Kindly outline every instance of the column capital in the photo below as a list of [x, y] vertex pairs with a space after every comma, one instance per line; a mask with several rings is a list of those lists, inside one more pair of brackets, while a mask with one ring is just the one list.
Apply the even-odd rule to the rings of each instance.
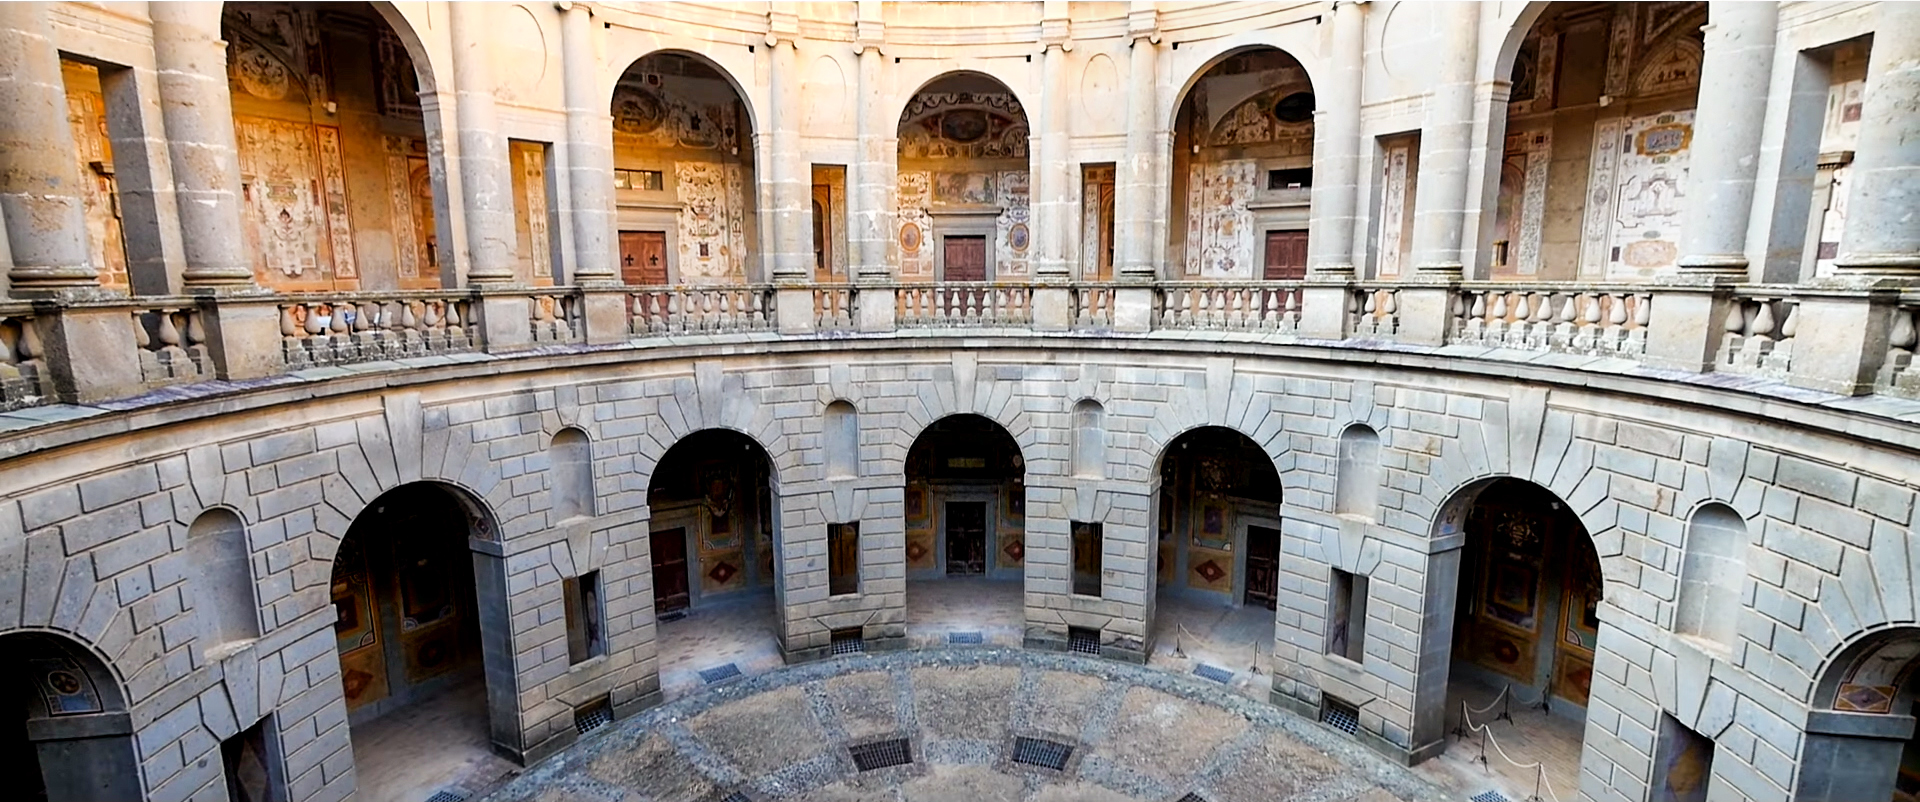
[[885, 32], [885, 23], [876, 19], [861, 19], [856, 24], [856, 33], [855, 46], [856, 52], [863, 53], [870, 49], [879, 52], [884, 52]]
[[554, 5], [555, 9], [563, 13], [570, 12], [577, 9], [584, 12], [589, 16], [595, 16], [597, 3], [589, 2], [580, 2], [576, 0], [555, 0]]
[[1127, 18], [1127, 37], [1131, 43], [1136, 44], [1142, 39], [1147, 39], [1151, 45], [1158, 45], [1161, 41], [1161, 34], [1158, 23], [1158, 12], [1149, 3], [1144, 4], [1136, 4], [1136, 8], [1130, 11]]
[[765, 40], [767, 45], [771, 47], [776, 47], [783, 42], [790, 46], [796, 46], [798, 35], [798, 15], [791, 12], [780, 10], [775, 10], [768, 13], [768, 29]]

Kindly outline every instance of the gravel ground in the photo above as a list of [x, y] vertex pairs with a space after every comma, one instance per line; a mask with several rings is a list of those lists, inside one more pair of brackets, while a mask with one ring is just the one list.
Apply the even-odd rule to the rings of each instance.
[[[1169, 802], [1191, 792], [1210, 802], [1333, 801], [1420, 802], [1453, 798], [1441, 788], [1362, 747], [1344, 734], [1191, 676], [1087, 657], [1009, 649], [927, 649], [841, 657], [727, 682], [603, 728], [482, 798], [486, 802], [762, 802]], [[908, 740], [911, 764], [859, 772], [847, 747], [896, 738]], [[1063, 771], [1014, 761], [1015, 737], [1042, 738], [1072, 747]]]

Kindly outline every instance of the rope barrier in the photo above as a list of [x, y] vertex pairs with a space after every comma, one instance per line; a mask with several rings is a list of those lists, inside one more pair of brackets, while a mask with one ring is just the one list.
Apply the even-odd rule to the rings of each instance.
[[[1553, 802], [1559, 802], [1557, 793], [1546, 776], [1543, 763], [1539, 761], [1524, 764], [1514, 760], [1506, 753], [1492, 733], [1490, 725], [1473, 723], [1469, 713], [1470, 708], [1463, 699], [1461, 703], [1463, 725], [1467, 730], [1481, 734], [1481, 754], [1475, 759], [1486, 766], [1487, 762], [1485, 747], [1487, 743], [1492, 743], [1495, 752], [1508, 764], [1522, 770], [1531, 769], [1535, 771], [1536, 783], [1534, 792], [1528, 802], [1539, 802], [1542, 786], [1546, 790], [1548, 797]], [[1487, 708], [1479, 711], [1483, 713], [1495, 706], [1491, 703]], [[1501, 696], [1505, 696], [1507, 692], [1503, 689]]]

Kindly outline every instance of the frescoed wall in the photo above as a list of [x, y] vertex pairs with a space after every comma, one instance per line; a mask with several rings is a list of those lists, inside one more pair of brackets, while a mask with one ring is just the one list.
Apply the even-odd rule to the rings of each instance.
[[616, 175], [620, 230], [659, 231], [670, 227], [668, 280], [685, 284], [740, 284], [758, 274], [747, 245], [756, 226], [751, 136], [744, 109], [731, 83], [700, 59], [676, 54], [655, 54], [637, 61], [624, 73], [612, 96], [615, 169], [644, 175], [641, 179], [629, 173], [625, 187]]
[[914, 96], [903, 111], [898, 130], [897, 233], [900, 277], [913, 280], [939, 279], [945, 236], [981, 236], [987, 239], [986, 280], [1022, 280], [1031, 275], [1032, 225], [1028, 163], [1028, 124], [1019, 102], [998, 83], [971, 75], [955, 75], [937, 80]]
[[1183, 98], [1175, 125], [1173, 220], [1180, 221], [1169, 230], [1169, 260], [1176, 266], [1172, 279], [1253, 279], [1266, 274], [1267, 238], [1273, 232], [1305, 232], [1311, 182], [1314, 96], [1306, 72], [1294, 57], [1280, 50], [1260, 49], [1227, 57], [1208, 70]]

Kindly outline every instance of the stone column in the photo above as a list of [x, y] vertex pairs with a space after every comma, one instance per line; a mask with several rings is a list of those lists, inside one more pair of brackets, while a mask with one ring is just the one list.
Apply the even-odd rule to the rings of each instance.
[[1450, 2], [1436, 9], [1442, 34], [1434, 87], [1428, 100], [1426, 125], [1422, 127], [1412, 249], [1418, 280], [1455, 280], [1463, 276], [1462, 248], [1474, 112], [1474, 93], [1480, 8], [1477, 2]]
[[1718, 0], [1710, 5], [1700, 85], [1711, 89], [1699, 93], [1692, 146], [1686, 214], [1680, 232], [1679, 270], [1686, 275], [1743, 279], [1747, 274], [1746, 239], [1769, 89], [1778, 10], [1775, 2], [1729, 2]]
[[849, 214], [854, 250], [853, 280], [862, 285], [855, 324], [859, 331], [894, 331], [896, 307], [893, 291], [881, 286], [893, 279], [888, 260], [889, 244], [895, 236], [893, 200], [896, 177], [896, 122], [886, 114], [881, 45], [885, 39], [880, 0], [860, 0], [855, 43], [859, 51], [857, 79], [857, 157], [849, 176]]
[[1157, 20], [1151, 2], [1135, 2], [1129, 17], [1128, 36], [1132, 39], [1128, 79], [1125, 154], [1116, 174], [1115, 221], [1117, 235], [1124, 232], [1128, 236], [1116, 236], [1116, 274], [1123, 281], [1146, 282], [1157, 277], [1157, 261], [1153, 253], [1153, 237], [1141, 235], [1152, 230], [1157, 154], [1154, 147], [1157, 124], [1156, 92]]
[[244, 289], [254, 287], [252, 264], [246, 249], [237, 145], [227, 76], [226, 45], [219, 32], [220, 4], [211, 2], [150, 3], [161, 110], [174, 182], [186, 267], [182, 280], [187, 289]]
[[617, 279], [612, 241], [614, 229], [614, 206], [611, 194], [613, 166], [609, 101], [599, 85], [597, 71], [599, 65], [591, 35], [592, 13], [587, 3], [562, 1], [555, 4], [563, 13], [562, 40], [564, 96], [567, 119], [567, 149], [575, 265], [570, 280], [575, 284], [610, 281]]
[[91, 265], [79, 171], [73, 155], [78, 151], [68, 122], [66, 93], [46, 2], [0, 3], [0, 216], [4, 217], [13, 263], [8, 275], [14, 295], [68, 291], [98, 287], [95, 267]]
[[467, 236], [467, 282], [474, 286], [513, 284], [517, 247], [507, 143], [499, 132], [490, 57], [483, 44], [493, 36], [489, 24], [493, 5], [473, 3], [450, 3], [448, 26], [453, 48], [453, 70], [459, 150], [458, 162], [462, 188], [461, 202]]
[[1314, 177], [1311, 199], [1308, 270], [1316, 278], [1351, 278], [1355, 271], [1353, 261], [1360, 146], [1360, 113], [1363, 58], [1364, 5], [1348, 0], [1336, 4], [1333, 26], [1332, 67], [1327, 85], [1314, 93], [1322, 101], [1315, 118]]
[[1916, 222], [1916, 207], [1920, 205], [1920, 116], [1913, 108], [1920, 95], [1920, 3], [1881, 2], [1870, 57], [1855, 158], [1850, 171], [1854, 181], [1847, 198], [1847, 218], [1835, 264], [1840, 276], [1920, 278], [1920, 222]]
[[1033, 176], [1032, 212], [1038, 251], [1033, 267], [1035, 278], [1044, 283], [1069, 281], [1071, 267], [1067, 260], [1067, 236], [1075, 228], [1066, 219], [1070, 203], [1067, 119], [1068, 93], [1066, 79], [1069, 42], [1064, 2], [1046, 2], [1042, 26], [1042, 88], [1039, 115], [1039, 154], [1034, 163], [1038, 173]]
[[807, 247], [805, 217], [809, 213], [807, 165], [798, 146], [798, 127], [800, 120], [799, 76], [795, 43], [792, 33], [782, 32], [768, 35], [770, 50], [768, 128], [769, 143], [767, 172], [771, 183], [772, 208], [770, 212], [773, 240], [773, 279], [775, 283], [805, 283], [810, 277], [812, 268]]

